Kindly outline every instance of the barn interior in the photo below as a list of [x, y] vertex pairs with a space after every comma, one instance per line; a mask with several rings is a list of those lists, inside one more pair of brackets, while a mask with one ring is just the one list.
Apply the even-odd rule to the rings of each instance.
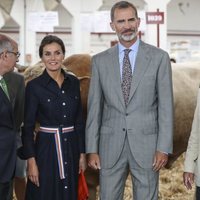
[[[184, 154], [191, 129], [192, 122], [200, 80], [200, 11], [200, 0], [128, 0], [137, 7], [141, 21], [139, 38], [145, 42], [163, 49], [168, 52], [172, 62], [173, 74], [174, 88], [175, 95], [176, 99], [175, 103], [176, 123], [175, 131], [186, 135], [177, 136], [174, 140], [174, 148], [178, 156], [173, 161], [169, 168], [161, 170], [159, 200], [188, 200], [193, 199], [194, 193], [194, 188], [189, 191], [184, 187], [182, 179], [184, 158]], [[92, 56], [110, 47], [117, 42], [117, 37], [110, 27], [110, 10], [112, 6], [118, 0], [76, 0], [72, 1], [68, 0], [0, 0], [0, 32], [8, 35], [18, 42], [21, 55], [19, 58], [18, 68], [24, 68], [31, 67], [40, 61], [38, 53], [38, 49], [41, 39], [46, 35], [51, 34], [59, 36], [64, 42], [66, 49], [66, 58], [76, 54], [82, 54]], [[132, 199], [131, 179], [127, 179], [124, 199], [128, 200]], [[178, 90], [181, 84], [185, 88], [194, 87], [190, 90], [189, 97], [187, 91]], [[96, 200], [98, 200], [98, 186], [97, 188]], [[88, 67], [82, 62], [82, 67]], [[185, 112], [181, 106], [185, 106]], [[184, 104], [187, 100], [188, 104]], [[150, 12], [153, 15], [149, 16]]]

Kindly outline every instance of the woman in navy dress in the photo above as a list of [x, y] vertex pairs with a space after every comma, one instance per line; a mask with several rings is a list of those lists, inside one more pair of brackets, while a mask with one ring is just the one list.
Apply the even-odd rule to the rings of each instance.
[[[84, 122], [82, 117], [82, 113], [80, 93], [79, 82], [77, 78], [65, 72], [62, 68], [62, 63], [65, 53], [65, 48], [62, 40], [56, 36], [48, 35], [43, 39], [39, 48], [39, 54], [41, 59], [45, 66], [43, 74], [28, 83], [26, 88], [25, 105], [25, 117], [24, 128], [22, 137], [23, 145], [22, 151], [23, 155], [27, 160], [28, 168], [28, 180], [26, 192], [26, 200], [77, 200], [78, 184], [78, 175], [81, 169], [84, 171], [86, 166], [85, 163], [85, 143]], [[38, 134], [34, 135], [35, 126], [36, 122], [39, 123], [39, 129]]]

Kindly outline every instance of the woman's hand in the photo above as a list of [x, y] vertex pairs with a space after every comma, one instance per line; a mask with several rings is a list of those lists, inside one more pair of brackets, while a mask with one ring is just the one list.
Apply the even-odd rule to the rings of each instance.
[[35, 184], [35, 185], [39, 187], [39, 173], [37, 165], [34, 157], [30, 158], [27, 160], [27, 175], [31, 182]]
[[79, 173], [80, 173], [82, 169], [83, 173], [86, 169], [87, 167], [86, 157], [86, 154], [82, 153], [80, 154], [79, 165]]

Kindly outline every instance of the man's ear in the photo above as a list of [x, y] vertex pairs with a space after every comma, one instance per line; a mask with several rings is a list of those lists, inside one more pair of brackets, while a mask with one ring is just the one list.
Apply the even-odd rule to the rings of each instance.
[[138, 18], [138, 24], [137, 22], [139, 28], [141, 21], [141, 20], [142, 19]]
[[110, 21], [110, 26], [113, 31], [117, 30], [115, 29], [115, 25], [111, 22]]
[[3, 51], [0, 56], [1, 56], [2, 59], [6, 59], [7, 57], [7, 53], [4, 51]]

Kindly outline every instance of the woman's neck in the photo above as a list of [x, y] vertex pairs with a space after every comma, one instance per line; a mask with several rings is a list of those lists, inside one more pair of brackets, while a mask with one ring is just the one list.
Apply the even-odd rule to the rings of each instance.
[[59, 71], [47, 71], [48, 73], [51, 77], [52, 78], [56, 81], [60, 88], [63, 82], [64, 78], [64, 77], [61, 71], [62, 70], [57, 70]]

